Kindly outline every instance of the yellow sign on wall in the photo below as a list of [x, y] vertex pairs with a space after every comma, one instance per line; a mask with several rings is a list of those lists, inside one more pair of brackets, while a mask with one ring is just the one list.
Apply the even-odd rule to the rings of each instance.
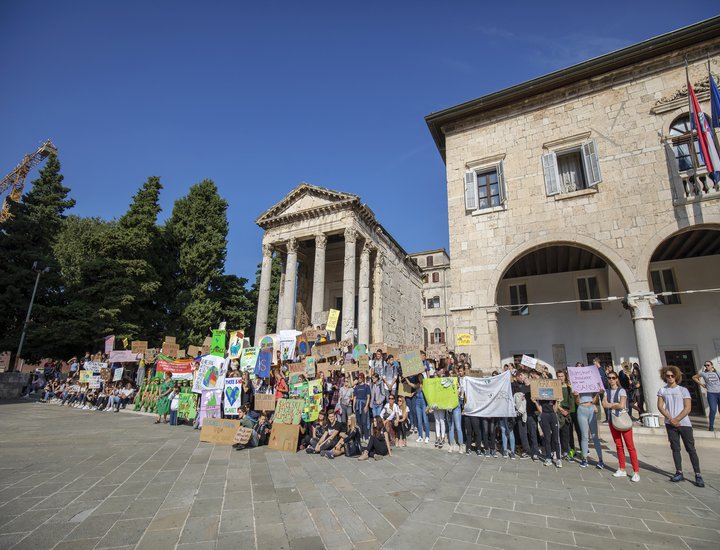
[[461, 333], [456, 335], [456, 345], [459, 346], [470, 346], [472, 341], [471, 334], [467, 333]]

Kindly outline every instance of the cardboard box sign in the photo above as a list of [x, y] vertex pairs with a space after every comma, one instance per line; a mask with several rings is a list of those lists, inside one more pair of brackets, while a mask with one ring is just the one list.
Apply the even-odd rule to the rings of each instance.
[[411, 376], [419, 374], [425, 371], [425, 368], [418, 352], [414, 350], [414, 352], [405, 353], [400, 359], [401, 363], [403, 376]]
[[289, 363], [288, 365], [288, 369], [290, 373], [300, 373], [305, 374], [306, 368], [306, 363], [304, 362], [301, 362], [297, 363]]
[[255, 394], [254, 399], [254, 410], [259, 411], [275, 411], [275, 394]]
[[144, 353], [147, 350], [148, 346], [148, 342], [146, 341], [132, 341], [131, 346], [131, 351], [136, 354]]
[[187, 354], [188, 356], [193, 358], [198, 356], [199, 355], [200, 355], [202, 347], [191, 345], [187, 347]]
[[240, 427], [235, 436], [234, 443], [238, 444], [247, 445], [250, 440], [252, 433], [252, 428], [244, 427]]
[[531, 396], [532, 399], [548, 400], [562, 400], [563, 396], [562, 391], [562, 386], [560, 381], [555, 379], [535, 379], [530, 380]]
[[240, 427], [240, 420], [234, 420], [215, 418], [206, 418], [203, 419], [200, 437], [200, 441], [205, 442], [214, 443], [222, 445], [233, 445], [235, 442], [235, 437]]
[[297, 450], [300, 426], [292, 424], [282, 424], [274, 422], [272, 428], [268, 445], [270, 449], [295, 453]]
[[172, 344], [176, 344], [176, 337], [172, 336], [166, 336], [163, 343]]
[[179, 352], [179, 345], [174, 343], [170, 343], [164, 342], [162, 349], [162, 354], [172, 358], [178, 358]]

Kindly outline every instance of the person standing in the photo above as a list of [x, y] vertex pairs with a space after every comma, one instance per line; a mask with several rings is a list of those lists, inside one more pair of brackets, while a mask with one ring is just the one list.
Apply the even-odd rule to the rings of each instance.
[[720, 378], [712, 362], [708, 360], [704, 364], [704, 370], [692, 377], [692, 378], [701, 388], [706, 390], [709, 409], [708, 413], [709, 427], [709, 431], [714, 431], [714, 422], [720, 402]]
[[[575, 397], [577, 408], [577, 416], [580, 429], [580, 436], [582, 452], [582, 460], [580, 464], [581, 469], [588, 467], [589, 438], [592, 434], [594, 447], [598, 456], [598, 461], [596, 465], [597, 469], [604, 469], [602, 453], [602, 449], [598, 435], [596, 405], [599, 401], [599, 394], [595, 392], [587, 393], [580, 393], [573, 391]], [[596, 368], [594, 367], [583, 367], [586, 368]]]
[[573, 421], [572, 416], [576, 411], [576, 406], [574, 397], [571, 388], [567, 379], [567, 373], [564, 371], [558, 371], [557, 376], [562, 388], [563, 398], [558, 405], [558, 417], [560, 433], [560, 441], [562, 454], [561, 458], [568, 461], [572, 461], [571, 451], [574, 451], [571, 441], [571, 437], [573, 426]]
[[364, 373], [360, 373], [358, 379], [358, 383], [353, 389], [353, 405], [355, 414], [359, 424], [360, 431], [362, 438], [366, 440], [369, 438], [370, 426], [370, 420], [368, 412], [369, 411], [371, 395], [371, 388], [366, 382]]
[[626, 390], [620, 386], [620, 376], [614, 373], [608, 373], [609, 391], [602, 397], [602, 407], [610, 411], [610, 417], [609, 428], [616, 447], [619, 465], [618, 470], [612, 475], [615, 477], [627, 477], [626, 469], [625, 450], [625, 446], [630, 457], [633, 470], [632, 482], [637, 482], [640, 480], [639, 473], [639, 464], [633, 439], [632, 426], [627, 431], [621, 431], [615, 428], [613, 421], [620, 413], [628, 408], [628, 399]]
[[411, 386], [416, 392], [414, 397], [418, 434], [417, 442], [422, 443], [420, 442], [429, 443], [429, 421], [427, 413], [427, 405], [422, 388], [424, 379], [427, 378], [427, 373], [424, 372], [417, 375], [405, 378], [405, 382]]
[[680, 444], [681, 439], [690, 458], [695, 475], [695, 485], [699, 487], [705, 486], [700, 470], [699, 459], [695, 447], [692, 426], [688, 415], [691, 409], [691, 397], [687, 388], [679, 385], [682, 379], [682, 375], [679, 367], [669, 365], [660, 369], [660, 376], [667, 384], [658, 391], [657, 408], [665, 419], [665, 425], [672, 452], [676, 473], [671, 479], [672, 483], [685, 480], [682, 469], [682, 458]]

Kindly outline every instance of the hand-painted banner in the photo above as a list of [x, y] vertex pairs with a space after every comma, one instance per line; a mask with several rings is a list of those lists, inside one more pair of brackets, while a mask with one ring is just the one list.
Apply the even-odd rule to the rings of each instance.
[[174, 379], [176, 374], [192, 374], [193, 370], [193, 363], [192, 359], [174, 360], [164, 356], [160, 356], [157, 361], [156, 371], [161, 372], [171, 372]]
[[423, 382], [423, 393], [428, 406], [435, 408], [449, 410], [455, 409], [459, 404], [458, 387], [458, 377], [448, 377], [446, 378], [426, 378]]
[[322, 382], [319, 380], [313, 380], [301, 383], [290, 386], [290, 393], [291, 397], [299, 398], [303, 401], [302, 420], [306, 422], [314, 422], [318, 418], [322, 403]]
[[133, 353], [142, 354], [147, 350], [148, 346], [148, 342], [146, 341], [140, 341], [134, 340], [131, 344], [131, 350]]
[[92, 371], [88, 370], [82, 370], [80, 371], [79, 372], [79, 383], [88, 383], [90, 382], [92, 378], [94, 373]]
[[100, 387], [101, 383], [101, 377], [98, 375], [94, 375], [96, 376], [92, 376], [88, 384], [88, 388], [96, 389]]
[[236, 415], [241, 404], [241, 390], [242, 378], [225, 378], [224, 397], [224, 413], [227, 415]]
[[479, 378], [466, 376], [462, 378], [462, 384], [465, 395], [464, 415], [476, 417], [514, 417], [516, 414], [511, 386], [511, 371], [506, 371], [501, 374], [493, 377]]
[[272, 357], [270, 351], [260, 351], [258, 355], [257, 362], [254, 370], [254, 374], [259, 377], [264, 379], [269, 377], [271, 372], [272, 361]]
[[257, 347], [247, 347], [242, 350], [240, 361], [240, 367], [242, 372], [248, 371], [253, 372], [255, 368], [257, 361], [258, 354], [261, 348]]
[[418, 352], [414, 351], [403, 355], [401, 358], [402, 372], [403, 376], [411, 376], [419, 374], [425, 371], [425, 368]]
[[177, 397], [179, 398], [178, 409], [178, 417], [191, 420], [194, 420], [197, 414], [196, 396], [192, 393], [182, 393]]
[[304, 405], [304, 401], [296, 399], [280, 399], [275, 404], [274, 422], [285, 424], [299, 424], [301, 420]]
[[326, 329], [334, 333], [337, 327], [337, 323], [339, 319], [340, 311], [335, 309], [330, 309], [328, 313], [328, 317], [326, 325]]
[[212, 337], [210, 349], [210, 354], [219, 357], [224, 357], [225, 353], [226, 345], [225, 346], [226, 338], [226, 330], [214, 329], [212, 332]]
[[228, 352], [228, 359], [239, 359], [241, 355], [243, 349], [244, 337], [244, 330], [233, 330], [228, 332], [229, 341]]
[[368, 352], [368, 349], [366, 344], [357, 344], [353, 349], [352, 354], [352, 358], [356, 360], [357, 361], [359, 357], [363, 355], [367, 356]]
[[305, 374], [307, 379], [314, 379], [316, 375], [316, 363], [315, 358], [311, 356], [307, 356], [305, 359]]
[[311, 347], [305, 335], [303, 334], [296, 337], [296, 344], [295, 349], [300, 358], [303, 358], [310, 354]]
[[111, 351], [109, 355], [109, 363], [138, 362], [138, 354], [134, 353], [130, 350], [118, 350], [114, 351]]
[[204, 418], [220, 418], [220, 409], [222, 394], [221, 388], [216, 390], [204, 390], [201, 394], [201, 401], [199, 419], [199, 425], [202, 426], [202, 422]]
[[568, 367], [568, 372], [573, 392], [582, 393], [589, 393], [602, 392], [604, 388], [600, 374], [596, 367], [594, 365], [585, 367]]
[[95, 373], [100, 373], [101, 369], [108, 368], [108, 363], [100, 362], [95, 362], [89, 361], [84, 363], [84, 370], [89, 370]]
[[124, 371], [124, 367], [119, 367], [114, 370], [113, 375], [113, 382], [121, 381], [123, 376]]
[[291, 340], [280, 340], [280, 355], [281, 361], [290, 361], [294, 358], [296, 341], [295, 338]]
[[262, 337], [259, 343], [260, 352], [261, 351], [269, 352], [271, 356], [273, 361], [274, 361], [277, 343], [277, 339], [275, 334], [269, 334]]
[[224, 386], [224, 380], [227, 368], [225, 359], [211, 355], [207, 355], [201, 358], [199, 367], [196, 373], [192, 391], [196, 393], [200, 393], [206, 390], [217, 390], [221, 391]]

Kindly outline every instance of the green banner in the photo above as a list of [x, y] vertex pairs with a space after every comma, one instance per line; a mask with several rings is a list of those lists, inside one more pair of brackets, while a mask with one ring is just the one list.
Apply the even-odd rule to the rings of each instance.
[[181, 393], [177, 396], [179, 400], [178, 405], [178, 417], [185, 419], [194, 420], [197, 412], [196, 405], [196, 394], [192, 393]]
[[212, 339], [210, 349], [210, 354], [216, 356], [220, 357], [224, 357], [226, 348], [226, 330], [214, 329], [212, 332]]
[[458, 390], [458, 377], [449, 377], [447, 378], [426, 378], [423, 382], [423, 392], [426, 401], [429, 407], [448, 410], [454, 409], [459, 405]]

